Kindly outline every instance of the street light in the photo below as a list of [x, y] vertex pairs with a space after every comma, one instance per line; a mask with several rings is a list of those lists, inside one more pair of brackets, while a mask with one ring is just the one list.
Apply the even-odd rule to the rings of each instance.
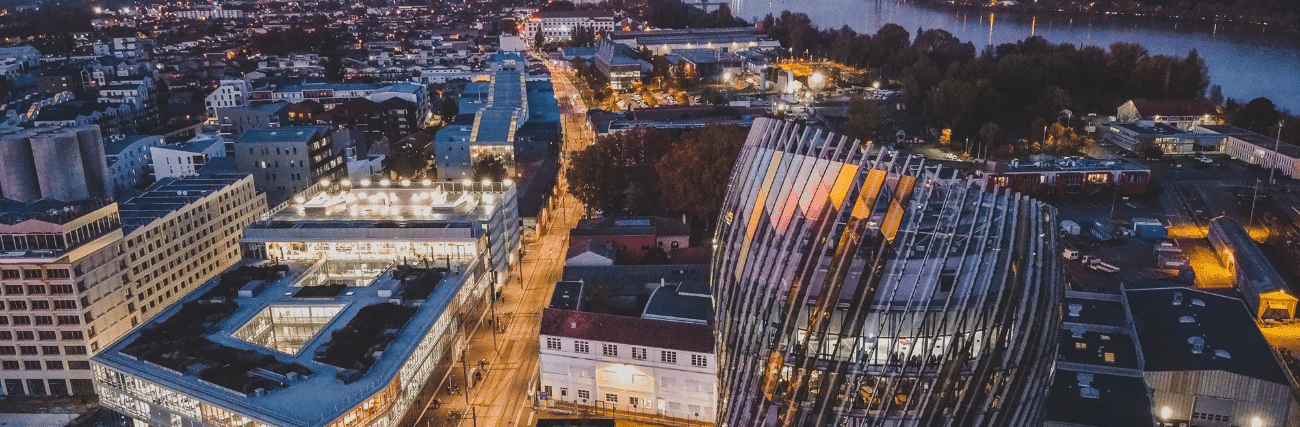
[[1251, 426], [1252, 427], [1261, 427], [1262, 425], [1262, 420], [1258, 417], [1253, 417], [1250, 422]]

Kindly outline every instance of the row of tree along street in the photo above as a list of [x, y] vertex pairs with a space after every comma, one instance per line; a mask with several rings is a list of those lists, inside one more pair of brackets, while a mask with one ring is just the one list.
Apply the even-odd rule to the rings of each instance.
[[594, 144], [573, 154], [566, 172], [569, 192], [590, 209], [602, 210], [607, 214], [686, 214], [693, 218], [695, 223], [709, 228], [716, 217], [725, 194], [732, 167], [749, 130], [737, 125], [711, 125], [684, 132], [678, 132], [642, 127], [598, 138]]

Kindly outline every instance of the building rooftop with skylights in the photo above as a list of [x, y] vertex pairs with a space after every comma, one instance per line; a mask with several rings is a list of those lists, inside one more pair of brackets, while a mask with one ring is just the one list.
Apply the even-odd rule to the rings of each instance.
[[309, 260], [321, 258], [338, 260], [407, 261], [453, 262], [484, 257], [491, 260], [487, 264], [503, 281], [510, 264], [518, 260], [519, 236], [516, 190], [513, 182], [469, 181], [452, 182], [366, 181], [344, 181], [326, 182], [294, 197], [278, 210], [246, 228], [242, 237], [245, 253], [252, 258], [274, 260]]
[[324, 259], [277, 264], [265, 260], [235, 268], [208, 283], [93, 358], [96, 387], [103, 405], [141, 422], [156, 425], [231, 426], [398, 426], [441, 358], [448, 357], [468, 322], [452, 321], [457, 314], [480, 311], [488, 299], [491, 279], [480, 260], [450, 260], [436, 266], [367, 261]]

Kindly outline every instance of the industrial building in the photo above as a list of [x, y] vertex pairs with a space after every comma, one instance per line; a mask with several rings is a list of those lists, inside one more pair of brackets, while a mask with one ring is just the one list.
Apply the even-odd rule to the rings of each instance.
[[719, 373], [718, 422], [731, 426], [924, 425], [1038, 426], [1043, 422], [1045, 397], [1057, 358], [1063, 288], [1057, 248], [1057, 216], [1053, 207], [1008, 191], [989, 191], [982, 179], [963, 178], [919, 158], [872, 154], [855, 140], [791, 122], [757, 118], [737, 162], [719, 222], [712, 270]]
[[26, 203], [44, 199], [50, 199], [63, 202], [77, 202], [90, 199], [111, 200], [114, 196], [113, 179], [108, 168], [104, 141], [98, 126], [80, 126], [76, 127], [56, 127], [28, 129], [15, 129], [0, 136], [0, 179], [0, 198]]
[[1123, 148], [1136, 151], [1144, 144], [1152, 144], [1160, 149], [1165, 155], [1182, 155], [1215, 154], [1222, 152], [1222, 139], [1213, 135], [1182, 129], [1169, 124], [1148, 120], [1139, 120], [1135, 122], [1123, 123], [1111, 123], [1107, 128], [1105, 138]]
[[698, 48], [717, 49], [731, 53], [750, 50], [765, 50], [782, 47], [778, 41], [766, 36], [762, 29], [751, 27], [734, 27], [732, 28], [714, 28], [660, 29], [655, 30], [618, 32], [611, 34], [611, 39], [617, 43], [623, 44], [633, 49], [647, 48], [655, 55], [669, 54], [679, 49], [694, 49]]
[[1282, 320], [1295, 318], [1297, 300], [1285, 281], [1241, 224], [1231, 218], [1219, 217], [1211, 220], [1207, 237], [1220, 261], [1233, 273], [1236, 289], [1258, 320]]
[[256, 194], [251, 177], [244, 175], [214, 175], [160, 180], [144, 191], [119, 202], [91, 201], [67, 204], [45, 201], [24, 204], [12, 201], [0, 201], [0, 283], [4, 290], [3, 300], [11, 311], [0, 317], [0, 375], [6, 395], [93, 395], [89, 358], [240, 259], [238, 231], [267, 210], [264, 198]]
[[1065, 313], [1054, 380], [1047, 399], [1044, 427], [1151, 427], [1154, 422], [1151, 395], [1142, 377], [1140, 352], [1135, 341], [1125, 303], [1120, 295], [1088, 292], [1066, 291], [1062, 308]]
[[1252, 318], [1253, 309], [1243, 305], [1239, 299], [1187, 288], [1156, 288], [1152, 289], [1125, 289], [1123, 293], [1142, 360], [1143, 378], [1151, 393], [1155, 418], [1166, 425], [1223, 426], [1294, 426], [1300, 423], [1300, 409], [1290, 375], [1279, 361], [1277, 353], [1261, 333]]
[[1024, 194], [1060, 196], [1090, 194], [1103, 189], [1113, 188], [1121, 195], [1142, 195], [1147, 193], [1152, 173], [1149, 168], [1124, 159], [1046, 158], [1036, 161], [1014, 160], [1007, 161], [985, 162], [981, 172], [994, 184], [1002, 188], [1009, 188]]

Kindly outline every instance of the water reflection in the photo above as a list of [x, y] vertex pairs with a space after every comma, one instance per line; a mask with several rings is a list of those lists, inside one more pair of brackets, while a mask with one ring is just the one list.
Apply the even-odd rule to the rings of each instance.
[[1300, 45], [1291, 36], [1277, 35], [1265, 28], [1227, 30], [1213, 23], [1196, 24], [1085, 17], [1049, 17], [1027, 16], [1005, 12], [933, 10], [917, 6], [908, 1], [872, 0], [731, 0], [738, 16], [757, 20], [768, 13], [778, 14], [785, 9], [808, 14], [816, 25], [823, 28], [838, 28], [846, 24], [860, 32], [873, 33], [885, 23], [897, 23], [915, 36], [917, 29], [943, 28], [961, 39], [986, 45], [1013, 42], [1036, 34], [1054, 43], [1107, 46], [1116, 42], [1139, 42], [1152, 53], [1183, 57], [1194, 48], [1207, 63], [1213, 84], [1223, 85], [1225, 96], [1248, 100], [1260, 96], [1270, 97], [1279, 107], [1300, 111]]

